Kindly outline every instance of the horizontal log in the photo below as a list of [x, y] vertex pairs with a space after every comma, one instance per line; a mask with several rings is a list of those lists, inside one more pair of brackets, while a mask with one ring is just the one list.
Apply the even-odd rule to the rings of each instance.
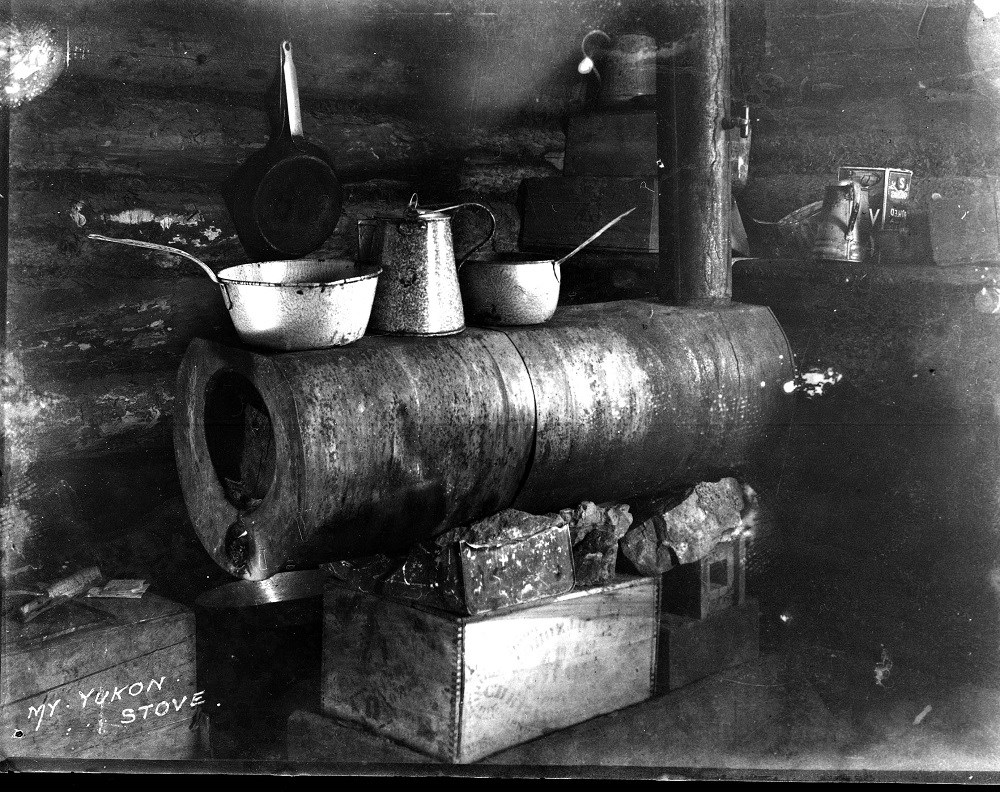
[[192, 336], [236, 340], [216, 287], [203, 277], [146, 280], [121, 277], [114, 279], [86, 280], [59, 288], [44, 288], [44, 282], [14, 278], [9, 285], [8, 320], [8, 380], [5, 390], [8, 447], [12, 466], [23, 467], [43, 458], [135, 448], [169, 449], [169, 421], [179, 360]]
[[[188, 178], [199, 181], [221, 181], [228, 177], [247, 156], [265, 145], [272, 131], [265, 110], [259, 103], [246, 103], [246, 97], [217, 91], [207, 97], [190, 90], [174, 91], [117, 84], [113, 82], [64, 78], [45, 94], [12, 116], [11, 161], [15, 170], [80, 170], [111, 174]], [[361, 173], [365, 178], [401, 172], [429, 158], [433, 130], [395, 118], [351, 113], [303, 100], [304, 131], [331, 150], [337, 171], [348, 180]]]
[[968, 5], [962, 0], [884, 0], [880, 2], [860, 2], [856, 0], [828, 0], [820, 4], [807, 4], [794, 0], [766, 0], [767, 36], [771, 48], [785, 54], [796, 52], [814, 56], [837, 51], [864, 52], [876, 55], [882, 52], [895, 53], [939, 49], [962, 46]]
[[826, 2], [820, 7], [784, 0], [766, 0], [767, 40], [766, 73], [736, 87], [749, 95], [752, 104], [772, 104], [776, 93], [788, 104], [817, 103], [827, 105], [841, 101], [842, 95], [866, 95], [873, 100], [904, 94], [958, 77], [969, 69], [964, 45], [967, 5], [957, 0], [912, 3], [905, 0], [878, 3]]
[[[139, 448], [166, 449], [170, 444], [168, 420], [173, 408], [176, 366], [158, 371], [135, 375], [115, 374], [91, 378], [74, 383], [36, 379], [28, 383], [12, 383], [6, 390], [6, 440], [11, 468], [26, 468], [43, 456], [58, 457], [83, 453], [110, 452]], [[8, 353], [8, 359], [13, 367], [22, 365], [16, 353]]]
[[293, 40], [300, 90], [306, 95], [319, 95], [374, 107], [400, 107], [413, 116], [450, 112], [449, 123], [463, 123], [462, 115], [561, 105], [574, 96], [580, 79], [574, 69], [581, 36], [590, 28], [615, 20], [600, 0], [556, 0], [546, 3], [518, 0], [497, 5], [474, 0], [397, 3], [389, 0], [364, 0], [323, 4], [302, 2], [274, 4], [242, 0], [215, 0], [184, 4], [162, 1], [92, 3], [85, 0], [55, 8], [51, 2], [27, 3], [23, 13], [39, 16], [68, 38], [69, 74], [142, 84], [212, 87], [223, 85], [245, 94], [263, 94], [278, 65], [278, 46], [282, 38]]
[[1000, 156], [1000, 143], [993, 131], [990, 106], [956, 107], [929, 104], [923, 100], [897, 97], [880, 104], [870, 102], [848, 103], [836, 108], [823, 108], [810, 105], [787, 107], [772, 111], [768, 121], [759, 125], [754, 136], [750, 159], [750, 178], [787, 173], [835, 175], [838, 165], [851, 164], [900, 167], [914, 170], [916, 180], [931, 174], [977, 173]]
[[[8, 309], [8, 343], [27, 361], [29, 376], [40, 369], [72, 381], [82, 372], [129, 371], [160, 368], [163, 364], [165, 348], [171, 354], [181, 350], [190, 338], [199, 335], [235, 338], [219, 290], [206, 278], [196, 274], [154, 279], [88, 276], [70, 285], [12, 278], [9, 284]], [[153, 363], [144, 367], [143, 360], [151, 356]]]
[[[46, 178], [54, 174], [72, 174], [79, 184], [129, 179], [162, 180], [216, 186], [231, 176], [246, 157], [266, 145], [271, 129], [264, 109], [230, 92], [217, 91], [207, 97], [190, 90], [151, 89], [102, 81], [64, 79], [46, 94], [18, 111], [12, 119], [11, 156], [14, 184]], [[468, 127], [460, 134], [443, 130], [441, 123], [410, 122], [396, 115], [346, 111], [330, 103], [303, 101], [305, 133], [331, 151], [339, 178], [349, 183], [377, 178], [418, 178], [425, 173], [459, 172], [489, 164], [514, 172], [526, 166], [549, 167], [543, 155], [562, 148], [563, 137], [558, 122], [525, 120], [501, 127]], [[510, 191], [511, 176], [500, 191]], [[486, 182], [486, 192], [498, 189]]]

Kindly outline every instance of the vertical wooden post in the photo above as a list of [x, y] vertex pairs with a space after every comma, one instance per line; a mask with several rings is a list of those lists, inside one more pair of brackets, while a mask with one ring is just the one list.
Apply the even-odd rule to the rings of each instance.
[[672, 55], [667, 53], [663, 63], [664, 74], [658, 94], [658, 148], [662, 169], [659, 226], [659, 294], [683, 305], [719, 305], [731, 300], [731, 246], [730, 231], [731, 191], [730, 168], [726, 127], [730, 111], [729, 0], [667, 0], [668, 16], [680, 23], [673, 28], [684, 35]]
[[[6, 357], [7, 343], [7, 302], [8, 284], [9, 228], [10, 164], [9, 160], [10, 122], [11, 113], [9, 107], [2, 107], [0, 111], [0, 371], [3, 375], [3, 382], [7, 381]], [[7, 497], [9, 481], [6, 450], [5, 419], [5, 408], [6, 398], [1, 398], [0, 403], [0, 478], [0, 500]]]

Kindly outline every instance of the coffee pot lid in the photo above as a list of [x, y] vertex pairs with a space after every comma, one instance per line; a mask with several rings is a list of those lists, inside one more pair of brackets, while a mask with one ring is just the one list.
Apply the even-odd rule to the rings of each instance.
[[402, 221], [415, 221], [445, 219], [451, 219], [446, 211], [457, 208], [457, 206], [435, 207], [423, 207], [419, 206], [417, 193], [413, 193], [407, 207], [400, 212], [392, 214], [380, 215], [375, 219], [389, 220], [397, 222]]

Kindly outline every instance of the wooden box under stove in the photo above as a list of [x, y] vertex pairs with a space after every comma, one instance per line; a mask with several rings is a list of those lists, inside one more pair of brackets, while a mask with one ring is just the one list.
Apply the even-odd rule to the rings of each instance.
[[653, 694], [659, 626], [659, 578], [627, 578], [602, 587], [572, 592], [547, 600], [474, 617], [467, 617], [332, 585], [325, 594], [322, 684], [322, 708], [325, 715], [359, 724], [381, 735], [446, 762], [471, 762], [505, 748], [647, 699]]

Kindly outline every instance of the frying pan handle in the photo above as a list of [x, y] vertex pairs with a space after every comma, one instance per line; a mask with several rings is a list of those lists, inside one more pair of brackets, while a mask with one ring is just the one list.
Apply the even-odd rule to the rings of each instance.
[[471, 202], [458, 205], [454, 207], [449, 207], [459, 211], [464, 208], [476, 208], [485, 212], [489, 216], [490, 224], [488, 234], [462, 256], [458, 258], [457, 267], [459, 270], [470, 256], [493, 238], [496, 227], [496, 220], [495, 216], [489, 207], [478, 203]]
[[303, 137], [303, 132], [296, 71], [292, 56], [292, 46], [291, 41], [282, 41], [281, 50], [282, 74], [283, 78], [290, 135], [294, 137]]
[[209, 277], [216, 285], [220, 285], [218, 278], [213, 270], [206, 264], [194, 256], [180, 249], [154, 243], [136, 240], [123, 239], [107, 237], [102, 235], [91, 233], [87, 238], [103, 241], [132, 246], [156, 250], [185, 257], [196, 263]]

